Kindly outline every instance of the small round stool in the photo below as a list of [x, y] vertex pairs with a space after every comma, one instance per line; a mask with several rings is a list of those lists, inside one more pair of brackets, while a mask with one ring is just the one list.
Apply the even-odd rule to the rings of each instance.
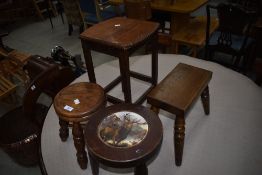
[[102, 87], [98, 85], [93, 83], [81, 82], [82, 83], [77, 83], [66, 87], [59, 92], [56, 96], [54, 100], [54, 107], [56, 112], [59, 117], [60, 130], [59, 131], [60, 137], [62, 141], [66, 141], [68, 137], [69, 130], [68, 128], [69, 122], [73, 123], [72, 131], [74, 143], [77, 152], [76, 154], [78, 163], [82, 169], [86, 169], [88, 161], [85, 149], [85, 146], [83, 132], [80, 122], [84, 122], [88, 121], [91, 116], [95, 113], [101, 109], [105, 107], [105, 95], [104, 91]]
[[99, 162], [107, 166], [118, 168], [126, 168], [135, 167], [135, 175], [147, 175], [148, 173], [146, 162], [154, 156], [158, 151], [161, 145], [163, 136], [163, 131], [162, 124], [157, 114], [142, 106], [129, 104], [120, 104], [111, 106], [99, 111], [95, 116], [91, 118], [86, 125], [85, 132], [86, 145], [88, 150], [92, 171], [93, 175], [99, 175]]

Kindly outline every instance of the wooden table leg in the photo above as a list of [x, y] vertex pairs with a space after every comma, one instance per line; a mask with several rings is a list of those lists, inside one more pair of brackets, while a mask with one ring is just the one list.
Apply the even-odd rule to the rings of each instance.
[[66, 141], [69, 135], [69, 131], [68, 126], [69, 123], [68, 122], [63, 120], [59, 118], [59, 126], [60, 124], [59, 135], [60, 137], [63, 142]]
[[157, 35], [155, 35], [153, 39], [152, 48], [152, 71], [151, 69], [152, 73], [152, 83], [155, 87], [157, 85], [158, 75], [158, 52], [157, 41], [158, 43], [157, 39]]
[[93, 175], [98, 175], [99, 173], [99, 163], [95, 160], [97, 159], [93, 158], [93, 157], [89, 152], [89, 157], [91, 166], [92, 172]]
[[145, 163], [144, 163], [136, 167], [135, 168], [135, 175], [148, 175], [148, 171], [147, 167]]
[[74, 144], [77, 151], [76, 157], [77, 155], [77, 160], [79, 164], [82, 169], [86, 169], [88, 161], [85, 149], [85, 145], [83, 131], [79, 122], [74, 122], [73, 124], [73, 128], [72, 132], [73, 136]]
[[89, 49], [85, 43], [85, 42], [82, 41], [82, 46], [85, 60], [87, 71], [89, 77], [89, 81], [95, 83], [96, 83], [96, 81], [94, 69], [92, 58], [90, 49]]
[[205, 114], [208, 115], [210, 112], [210, 100], [209, 91], [209, 87], [207, 86], [201, 94], [201, 99], [204, 109]]
[[177, 166], [180, 166], [182, 162], [183, 150], [184, 145], [185, 129], [185, 120], [183, 115], [181, 116], [177, 115], [175, 120], [174, 129], [174, 141], [175, 157], [175, 161]]
[[130, 78], [130, 74], [129, 61], [129, 57], [128, 52], [124, 52], [124, 54], [123, 52], [119, 58], [120, 67], [120, 71], [122, 78], [122, 87], [124, 87], [124, 94], [125, 102], [128, 103], [132, 103], [131, 91]]

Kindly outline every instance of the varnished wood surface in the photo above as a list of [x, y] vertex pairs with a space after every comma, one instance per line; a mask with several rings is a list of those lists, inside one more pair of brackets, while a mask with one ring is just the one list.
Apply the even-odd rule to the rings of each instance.
[[[102, 87], [98, 85], [93, 83], [88, 83], [83, 82], [79, 83], [76, 83], [66, 87], [59, 92], [56, 96], [54, 100], [54, 107], [56, 111], [60, 118], [64, 119], [67, 121], [85, 121], [89, 114], [91, 114], [99, 109], [99, 107], [103, 106], [105, 100], [105, 96], [104, 91]], [[67, 105], [74, 108], [71, 112], [64, 109], [64, 107]], [[75, 104], [74, 100], [77, 99], [81, 102], [79, 104]]]
[[[112, 105], [114, 106], [107, 107], [105, 111], [101, 111], [91, 118], [87, 124], [85, 130], [85, 134], [87, 147], [89, 151], [93, 156], [99, 162], [112, 167], [122, 168], [129, 167], [135, 167], [144, 163], [153, 156], [154, 156], [161, 144], [163, 135], [163, 131], [162, 124], [158, 116], [152, 111], [147, 108], [138, 105], [124, 104]], [[99, 138], [97, 130], [98, 130], [98, 126], [105, 117], [120, 111], [128, 111], [136, 113], [142, 116], [147, 122], [149, 127], [148, 132], [146, 136], [141, 143], [131, 147], [127, 148], [122, 148], [110, 146], [106, 144]]]
[[89, 28], [82, 33], [81, 32], [80, 38], [88, 41], [89, 40], [99, 42], [104, 44], [105, 45], [113, 46], [119, 48], [119, 47], [125, 49], [131, 47], [136, 44], [142, 41], [146, 38], [153, 34], [158, 29], [159, 25], [158, 23], [151, 22], [132, 19], [127, 19], [122, 17], [118, 17], [108, 20], [104, 21]]
[[[173, 40], [174, 40], [177, 42], [193, 45], [199, 46], [203, 46], [205, 44], [206, 34], [206, 30], [207, 20], [205, 16], [199, 16], [189, 20], [189, 22], [183, 26], [179, 27], [178, 29], [173, 36]], [[210, 30], [210, 34], [214, 32], [218, 26], [218, 19], [214, 18], [211, 19]]]
[[[197, 57], [197, 49], [204, 46], [206, 38], [206, 32], [207, 18], [204, 16], [200, 16], [192, 18], [187, 22], [189, 23], [185, 23], [179, 27], [177, 27], [177, 29], [174, 34], [172, 38], [175, 42], [175, 48], [174, 53], [178, 54], [179, 52], [179, 45], [186, 45], [190, 47], [191, 47], [191, 54], [193, 57]], [[210, 32], [209, 30], [210, 35], [216, 30], [219, 24], [218, 23], [218, 19], [213, 17], [210, 22]]]
[[[207, 0], [175, 0], [175, 2], [174, 3], [170, 3], [170, 0], [153, 0], [151, 3], [151, 8], [155, 10], [159, 10], [163, 11], [179, 13], [190, 13], [201, 7], [203, 5], [209, 1]], [[109, 0], [110, 3], [114, 5], [118, 5], [123, 3], [123, 0]]]
[[178, 114], [184, 114], [190, 106], [196, 99], [204, 89], [206, 87], [212, 76], [212, 72], [202, 69], [181, 63], [179, 63], [166, 77], [166, 78], [159, 83], [148, 95], [148, 102], [154, 106], [161, 108], [173, 113]]
[[20, 65], [22, 66], [26, 64], [26, 62], [30, 59], [31, 55], [26, 53], [15, 50], [14, 50], [9, 53], [8, 54], [8, 58], [12, 59]]
[[11, 82], [7, 79], [0, 75], [0, 99], [2, 99], [6, 97], [14, 92], [15, 92], [16, 86], [16, 85]]
[[154, 112], [158, 113], [160, 108], [172, 113], [176, 115], [174, 126], [174, 139], [175, 161], [177, 166], [181, 166], [182, 162], [184, 144], [185, 132], [185, 114], [196, 99], [201, 95], [201, 98], [205, 112], [208, 116], [210, 110], [209, 107], [209, 93], [208, 84], [212, 76], [212, 72], [185, 64], [179, 63], [148, 95], [147, 98], [148, 103], [152, 105], [151, 108]]

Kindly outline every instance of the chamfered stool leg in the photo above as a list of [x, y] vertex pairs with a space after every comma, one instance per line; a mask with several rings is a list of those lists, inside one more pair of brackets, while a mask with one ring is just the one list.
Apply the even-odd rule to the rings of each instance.
[[73, 127], [72, 131], [74, 143], [77, 153], [76, 152], [77, 160], [79, 164], [82, 169], [86, 169], [87, 167], [88, 162], [87, 155], [85, 150], [85, 146], [84, 139], [83, 130], [80, 123], [78, 122], [73, 122]]
[[133, 174], [138, 175], [148, 175], [148, 171], [147, 167], [145, 163], [144, 163], [136, 167], [135, 168], [135, 173]]
[[175, 157], [175, 161], [177, 166], [180, 166], [182, 162], [183, 150], [184, 146], [185, 128], [185, 120], [184, 115], [177, 115], [175, 120], [174, 133], [174, 143]]
[[125, 53], [122, 53], [119, 59], [120, 66], [120, 70], [122, 78], [122, 87], [126, 88], [124, 90], [124, 94], [125, 102], [128, 103], [132, 103], [131, 91], [130, 78], [130, 74], [129, 61], [129, 57], [127, 52], [123, 52]]
[[96, 83], [96, 79], [94, 69], [92, 58], [90, 49], [89, 49], [85, 43], [85, 41], [84, 43], [81, 39], [82, 43], [82, 46], [85, 60], [87, 71], [89, 79], [90, 82], [95, 83]]
[[152, 70], [152, 83], [155, 87], [157, 85], [158, 73], [158, 52], [157, 41], [158, 43], [157, 39], [157, 35], [155, 35], [152, 43], [152, 64], [151, 62], [152, 67], [151, 72]]
[[209, 88], [207, 85], [206, 87], [202, 93], [201, 94], [201, 98], [204, 109], [205, 114], [208, 115], [210, 112], [210, 99], [209, 92]]
[[59, 118], [59, 126], [60, 124], [59, 135], [60, 137], [63, 142], [66, 141], [69, 135], [69, 128], [68, 127], [69, 123], [68, 122], [63, 120]]
[[98, 175], [99, 173], [99, 164], [96, 160], [92, 155], [93, 154], [87, 153], [89, 154], [89, 158], [91, 166], [92, 172], [93, 175]]

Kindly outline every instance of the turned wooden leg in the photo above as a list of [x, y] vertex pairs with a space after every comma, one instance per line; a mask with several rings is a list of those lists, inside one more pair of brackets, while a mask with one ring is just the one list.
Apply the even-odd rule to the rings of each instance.
[[60, 127], [59, 131], [59, 135], [62, 141], [66, 141], [69, 135], [68, 122], [61, 119], [59, 119], [59, 123]]
[[174, 141], [175, 157], [175, 161], [177, 166], [180, 166], [182, 162], [183, 150], [184, 145], [185, 129], [185, 121], [184, 116], [179, 116], [177, 115], [175, 120], [174, 133]]
[[208, 85], [204, 90], [201, 95], [201, 98], [204, 109], [205, 114], [208, 115], [210, 112], [210, 101], [209, 90]]
[[91, 166], [92, 172], [93, 175], [98, 175], [99, 173], [99, 164], [95, 158], [89, 153], [89, 158]]
[[72, 131], [74, 143], [77, 153], [76, 152], [77, 160], [79, 164], [82, 169], [86, 169], [87, 167], [88, 160], [87, 159], [87, 155], [85, 150], [85, 146], [84, 139], [83, 130], [79, 122], [74, 122], [73, 125], [73, 129]]
[[159, 108], [156, 107], [152, 105], [151, 108], [151, 110], [157, 114], [159, 114]]
[[148, 171], [147, 167], [145, 163], [144, 163], [136, 167], [135, 168], [135, 175], [148, 175]]

